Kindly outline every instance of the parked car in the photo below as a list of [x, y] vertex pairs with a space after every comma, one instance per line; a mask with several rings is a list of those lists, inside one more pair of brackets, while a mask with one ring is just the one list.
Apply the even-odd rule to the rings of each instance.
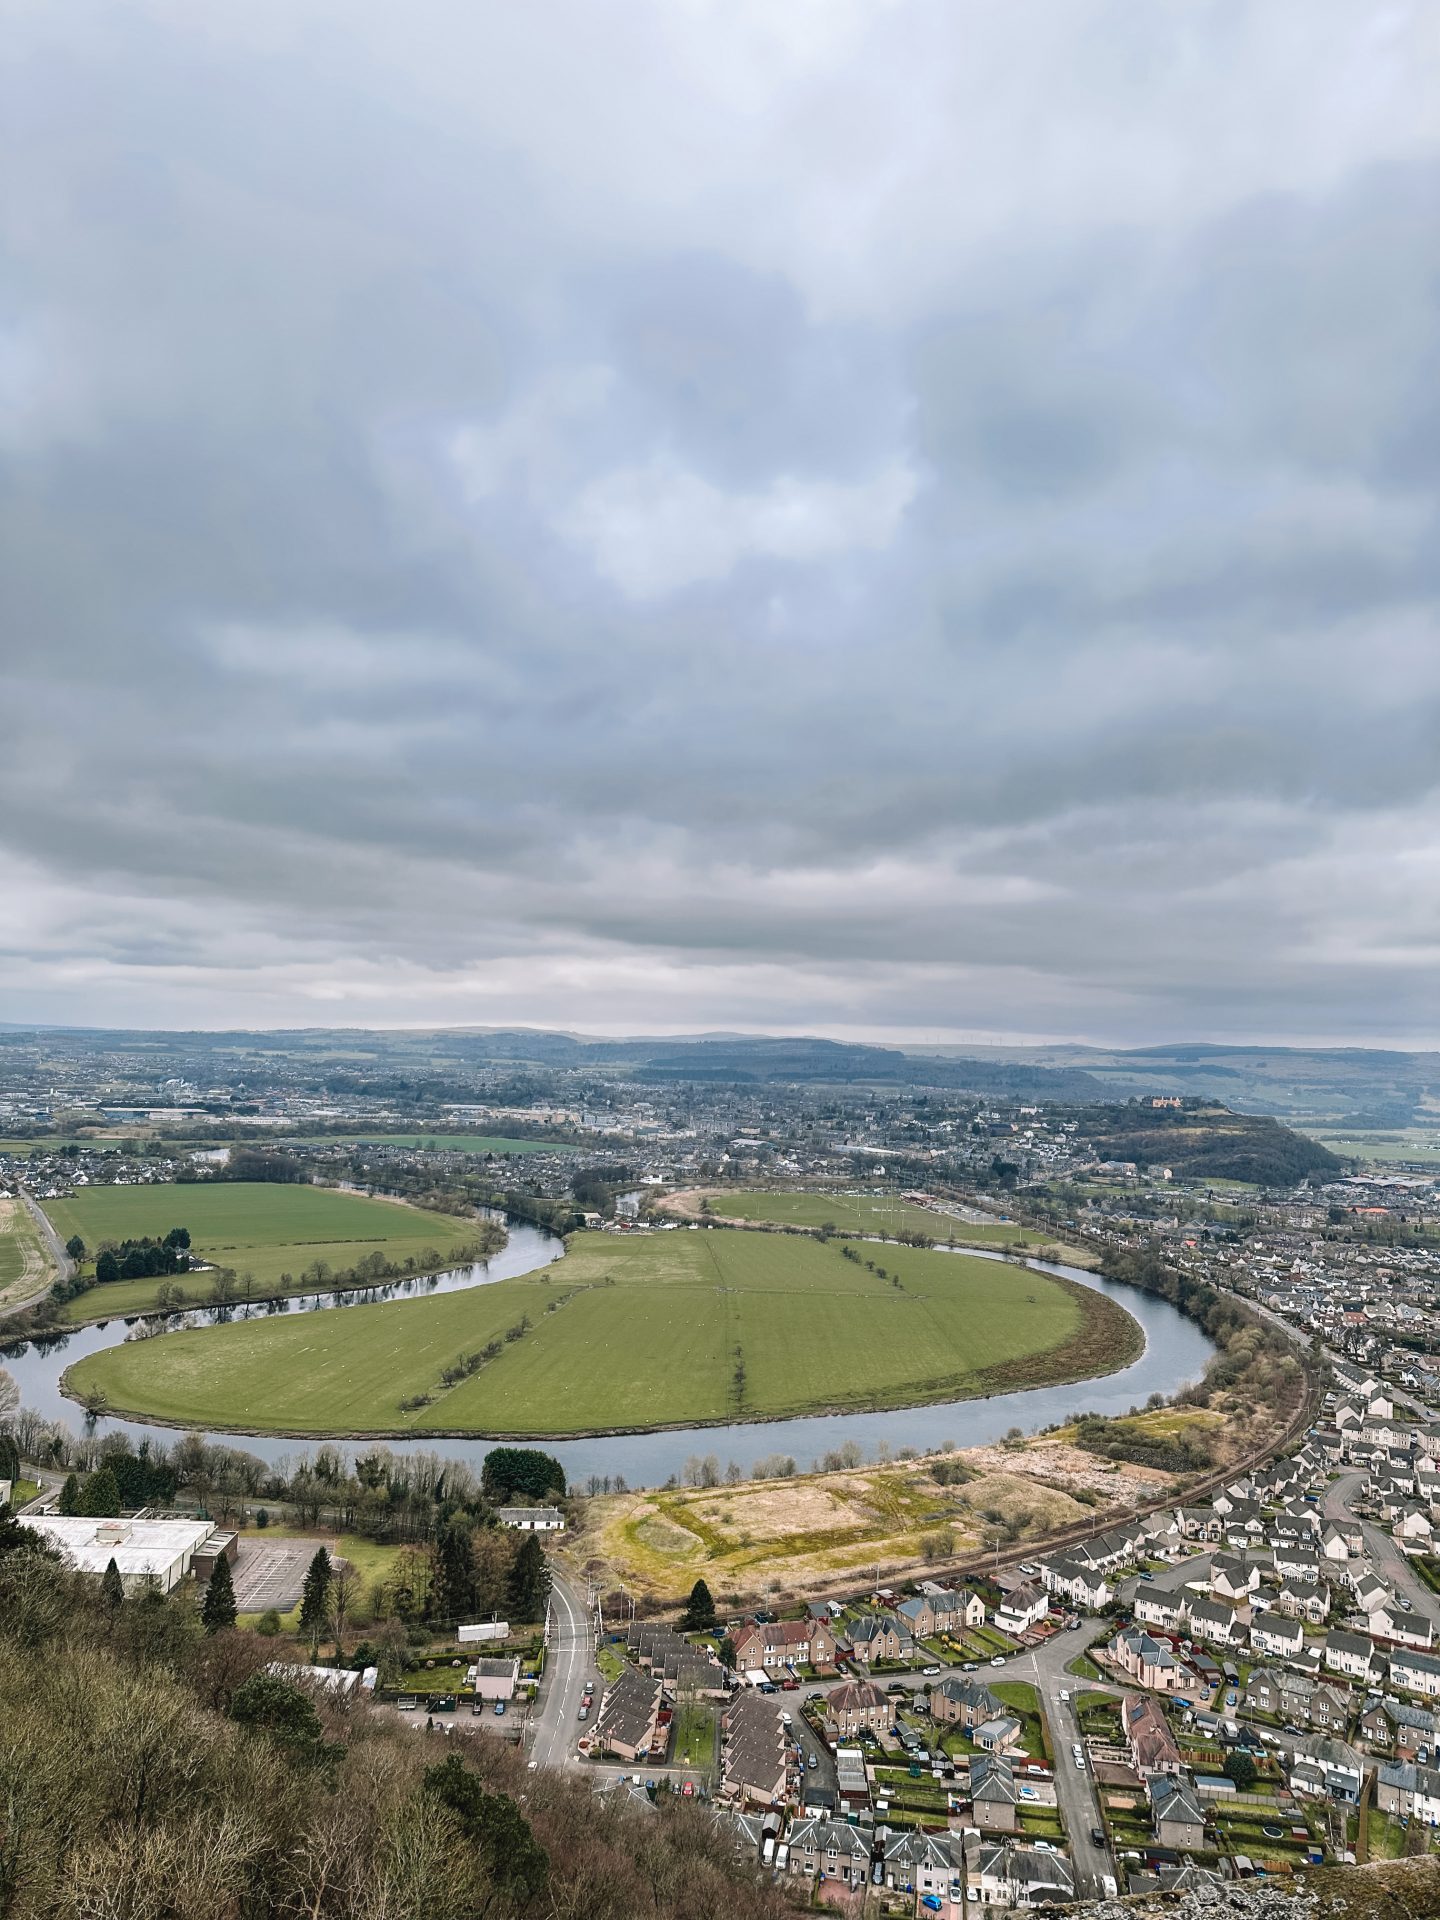
[[1002, 1655], [997, 1655], [991, 1658], [990, 1665], [994, 1668], [998, 1668], [1004, 1666], [1006, 1658]]
[[589, 1710], [587, 1706], [582, 1704], [578, 1711], [577, 1720], [582, 1723], [588, 1719], [588, 1714]]
[[963, 1662], [962, 1671], [968, 1673], [973, 1673], [978, 1671], [978, 1663], [973, 1661]]
[[924, 1677], [937, 1677], [941, 1674], [942, 1670], [939, 1666], [935, 1665], [925, 1667], [922, 1671]]
[[504, 1717], [506, 1710], [506, 1703], [502, 1700], [496, 1700], [494, 1704], [494, 1713], [495, 1717]]

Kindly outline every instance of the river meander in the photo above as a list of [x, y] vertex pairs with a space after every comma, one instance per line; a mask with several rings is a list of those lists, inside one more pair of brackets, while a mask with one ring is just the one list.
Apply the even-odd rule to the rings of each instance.
[[[1093, 1380], [909, 1408], [597, 1436], [538, 1443], [561, 1461], [572, 1484], [597, 1476], [622, 1476], [631, 1487], [661, 1485], [694, 1454], [737, 1462], [746, 1474], [755, 1460], [774, 1454], [793, 1456], [802, 1472], [821, 1456], [853, 1440], [869, 1458], [882, 1446], [931, 1450], [944, 1445], [973, 1446], [996, 1440], [1015, 1426], [1030, 1433], [1080, 1411], [1120, 1415], [1156, 1392], [1167, 1398], [1199, 1378], [1215, 1348], [1200, 1329], [1165, 1301], [1076, 1268], [1036, 1261], [1027, 1264], [1081, 1283], [1115, 1300], [1138, 1322], [1145, 1336], [1145, 1350], [1131, 1366]], [[252, 1307], [194, 1310], [183, 1317], [187, 1326], [288, 1313], [330, 1311], [384, 1299], [420, 1299], [522, 1276], [564, 1256], [563, 1242], [530, 1226], [512, 1225], [507, 1246], [487, 1262], [352, 1293], [306, 1295]], [[147, 1436], [164, 1444], [174, 1440], [175, 1429], [138, 1420], [103, 1417], [92, 1423], [60, 1390], [60, 1376], [73, 1362], [126, 1340], [137, 1322], [118, 1320], [61, 1333], [0, 1356], [19, 1387], [23, 1404], [46, 1416], [99, 1433], [122, 1430], [137, 1444]], [[394, 1452], [437, 1453], [477, 1465], [493, 1443], [483, 1438], [428, 1437], [378, 1442]], [[212, 1437], [272, 1462], [295, 1458], [319, 1444], [272, 1434], [223, 1432]], [[349, 1452], [364, 1451], [364, 1443], [350, 1442]]]

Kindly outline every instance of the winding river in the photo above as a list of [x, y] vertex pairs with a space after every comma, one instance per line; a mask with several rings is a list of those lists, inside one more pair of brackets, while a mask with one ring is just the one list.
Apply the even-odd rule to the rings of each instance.
[[[537, 1442], [561, 1461], [572, 1484], [597, 1476], [622, 1476], [631, 1487], [661, 1485], [693, 1455], [715, 1455], [722, 1466], [734, 1459], [747, 1473], [754, 1460], [773, 1454], [792, 1455], [802, 1471], [819, 1456], [853, 1440], [871, 1458], [883, 1444], [892, 1450], [980, 1445], [1000, 1438], [1014, 1426], [1031, 1433], [1077, 1411], [1120, 1415], [1155, 1392], [1168, 1397], [1198, 1379], [1215, 1348], [1201, 1330], [1165, 1301], [1072, 1267], [1031, 1260], [1037, 1270], [1064, 1276], [1114, 1298], [1140, 1324], [1147, 1342], [1140, 1358], [1122, 1371], [1094, 1380], [911, 1408]], [[530, 1226], [512, 1225], [506, 1248], [485, 1263], [351, 1293], [298, 1296], [285, 1301], [192, 1311], [185, 1319], [191, 1326], [286, 1313], [339, 1310], [377, 1300], [425, 1298], [521, 1276], [563, 1257], [563, 1242]], [[86, 1432], [123, 1431], [136, 1443], [148, 1437], [166, 1445], [176, 1438], [174, 1429], [109, 1417], [90, 1422], [60, 1391], [60, 1376], [75, 1360], [121, 1343], [136, 1323], [131, 1319], [81, 1327], [0, 1355], [0, 1363], [17, 1380], [23, 1404], [48, 1418], [85, 1423]], [[323, 1442], [276, 1435], [224, 1432], [212, 1437], [272, 1462], [293, 1459]], [[479, 1466], [492, 1441], [428, 1436], [379, 1442], [394, 1452], [438, 1453]], [[1001, 1254], [961, 1248], [966, 1255], [1000, 1259]]]

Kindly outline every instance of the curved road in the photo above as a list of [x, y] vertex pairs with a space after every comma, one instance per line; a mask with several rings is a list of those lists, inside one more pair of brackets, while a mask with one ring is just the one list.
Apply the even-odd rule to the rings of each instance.
[[568, 1583], [552, 1561], [550, 1597], [547, 1621], [547, 1659], [536, 1710], [531, 1715], [530, 1755], [533, 1761], [549, 1769], [582, 1766], [576, 1750], [578, 1715], [587, 1679], [594, 1677], [594, 1630], [587, 1598]]

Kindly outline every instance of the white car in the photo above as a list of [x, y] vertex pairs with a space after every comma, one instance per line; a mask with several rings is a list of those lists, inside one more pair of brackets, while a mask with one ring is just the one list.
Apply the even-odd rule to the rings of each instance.
[[1059, 1693], [1059, 1700], [1063, 1703], [1068, 1703], [1070, 1696], [1069, 1690], [1061, 1689]]
[[922, 1671], [923, 1677], [935, 1677], [939, 1676], [942, 1670], [939, 1666], [926, 1666]]
[[1080, 1770], [1085, 1770], [1086, 1762], [1083, 1754], [1076, 1754], [1074, 1758], [1074, 1766]]
[[787, 1711], [782, 1711], [781, 1716], [782, 1725], [789, 1727], [792, 1723], [791, 1716]]
[[1072, 1743], [1072, 1755], [1078, 1758], [1083, 1758], [1084, 1754], [1084, 1748], [1081, 1742]]
[[1005, 1656], [997, 1655], [992, 1658], [990, 1662], [992, 1668], [996, 1668], [1003, 1667], [1005, 1663]]

